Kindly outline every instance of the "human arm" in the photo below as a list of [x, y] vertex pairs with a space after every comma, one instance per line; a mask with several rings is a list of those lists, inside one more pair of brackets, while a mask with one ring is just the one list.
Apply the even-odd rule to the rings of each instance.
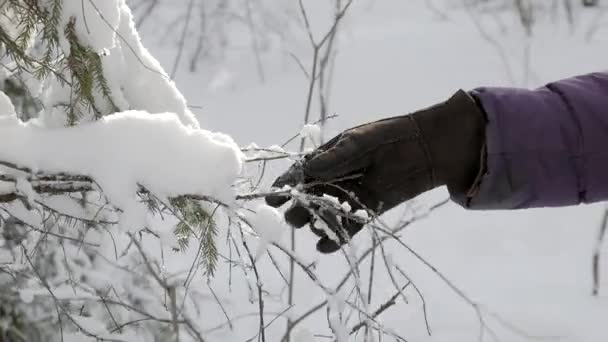
[[[275, 187], [303, 185], [303, 191], [314, 195], [329, 194], [349, 203], [355, 209], [368, 209], [379, 215], [401, 203], [435, 187], [446, 185], [453, 201], [468, 209], [515, 209], [550, 206], [562, 206], [608, 199], [608, 84], [608, 73], [594, 73], [555, 82], [534, 90], [515, 88], [479, 88], [469, 92], [459, 91], [446, 101], [408, 115], [389, 118], [355, 127], [340, 134], [293, 166], [274, 183]], [[297, 228], [308, 224], [320, 238], [317, 248], [323, 252], [333, 252], [360, 230], [362, 224], [319, 207], [296, 202], [286, 212], [286, 220]], [[338, 234], [338, 241], [333, 240], [314, 225], [320, 219]], [[286, 196], [271, 196], [267, 200], [269, 205], [280, 206], [290, 199]]]

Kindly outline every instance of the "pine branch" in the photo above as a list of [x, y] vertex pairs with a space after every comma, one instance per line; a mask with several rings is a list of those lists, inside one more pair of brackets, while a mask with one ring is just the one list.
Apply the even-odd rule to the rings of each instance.
[[[70, 101], [59, 106], [65, 109], [68, 125], [74, 125], [86, 114], [91, 113], [94, 119], [98, 119], [105, 115], [120, 111], [112, 98], [111, 90], [106, 80], [100, 54], [78, 39], [75, 28], [76, 19], [72, 17], [63, 28], [62, 23], [63, 0], [49, 0], [42, 6], [38, 1], [22, 0], [10, 0], [0, 9], [5, 13], [0, 14], [10, 18], [10, 25], [17, 31], [10, 35], [10, 31], [0, 26], [0, 46], [4, 46], [4, 53], [15, 65], [15, 75], [28, 74], [41, 81], [45, 80], [53, 74], [62, 86], [70, 86]], [[69, 51], [63, 51], [58, 43], [63, 36], [69, 44]], [[95, 98], [104, 100], [105, 104], [96, 103]]]

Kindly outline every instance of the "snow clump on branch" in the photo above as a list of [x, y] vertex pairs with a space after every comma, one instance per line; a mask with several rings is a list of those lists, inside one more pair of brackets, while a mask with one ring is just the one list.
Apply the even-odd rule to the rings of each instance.
[[242, 168], [242, 154], [234, 141], [229, 136], [183, 125], [175, 114], [167, 113], [153, 115], [140, 111], [127, 111], [102, 118], [97, 121], [73, 127], [41, 128], [36, 121], [23, 123], [14, 116], [0, 118], [0, 136], [4, 137], [0, 149], [0, 160], [10, 161], [30, 169], [53, 173], [63, 172], [89, 176], [97, 182], [111, 202], [120, 207], [125, 204], [125, 198], [132, 197], [141, 185], [159, 196], [170, 197], [186, 194], [201, 194], [227, 202], [234, 198], [231, 187]]

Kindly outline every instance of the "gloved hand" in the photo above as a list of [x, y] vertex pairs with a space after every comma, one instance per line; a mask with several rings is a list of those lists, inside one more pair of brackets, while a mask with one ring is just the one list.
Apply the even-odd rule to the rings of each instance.
[[[474, 182], [480, 170], [484, 135], [485, 118], [480, 108], [469, 94], [463, 91], [459, 91], [447, 101], [409, 115], [393, 117], [355, 127], [343, 132], [294, 164], [273, 183], [274, 188], [303, 184], [302, 192], [319, 196], [323, 194], [337, 197], [340, 203], [347, 201], [354, 211], [361, 209], [369, 210], [379, 215], [422, 193], [445, 184], [452, 195], [466, 193]], [[296, 200], [285, 213], [286, 221], [297, 229], [309, 223], [311, 228], [320, 238], [316, 248], [323, 253], [330, 253], [337, 250], [361, 229], [363, 225], [360, 221], [314, 204], [305, 204]], [[279, 207], [291, 198], [284, 195], [273, 195], [266, 198], [266, 202], [273, 207]], [[337, 241], [328, 236], [325, 230], [319, 229], [318, 217], [337, 235]]]

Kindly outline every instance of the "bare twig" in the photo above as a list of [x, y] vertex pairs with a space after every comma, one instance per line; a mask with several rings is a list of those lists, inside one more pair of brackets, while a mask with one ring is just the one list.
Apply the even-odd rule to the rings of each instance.
[[419, 289], [411, 280], [401, 268], [397, 265], [396, 264], [396, 268], [402, 275], [402, 276], [408, 280], [414, 288], [421, 300], [422, 304], [423, 313], [425, 324], [427, 330], [427, 334], [431, 337], [431, 332], [430, 325], [429, 325], [427, 312], [426, 305], [426, 301], [424, 297]]
[[448, 15], [442, 10], [437, 7], [434, 3], [433, 0], [426, 0], [426, 7], [434, 13], [439, 19], [444, 21], [449, 19]]
[[604, 6], [601, 7], [594, 12], [596, 12], [594, 17], [591, 22], [586, 32], [585, 37], [587, 41], [590, 41], [599, 29], [601, 28], [602, 24], [602, 20], [605, 16], [606, 12], [608, 12], [608, 7]]
[[247, 23], [251, 36], [252, 40], [252, 44], [259, 78], [262, 83], [264, 83], [265, 78], [264, 74], [264, 70], [261, 57], [261, 51], [260, 44], [258, 40], [258, 36], [256, 30], [253, 20], [251, 5], [251, 0], [246, 0], [245, 3], [246, 15], [246, 19]]
[[603, 245], [606, 234], [608, 223], [608, 209], [605, 209], [604, 214], [602, 219], [593, 253], [592, 270], [593, 282], [592, 295], [596, 297], [599, 293], [600, 287], [600, 269], [601, 249]]
[[[367, 306], [371, 305], [372, 296], [373, 292], [374, 274], [375, 268], [375, 254], [377, 253], [372, 253], [372, 258], [371, 256], [369, 275], [368, 283], [367, 298]], [[377, 237], [374, 233], [371, 238], [372, 238], [372, 249], [375, 249], [375, 247], [377, 243]], [[369, 329], [367, 325], [366, 326], [364, 336], [367, 338], [369, 335]]]
[[[376, 318], [389, 308], [396, 304], [396, 300], [399, 296], [401, 292], [407, 288], [412, 283], [408, 281], [404, 286], [403, 286], [392, 296], [384, 303], [377, 308], [371, 315], [372, 318]], [[365, 321], [363, 321], [354, 326], [350, 331], [350, 335], [355, 333], [364, 326], [368, 326]]]
[[[91, 332], [76, 321], [73, 317], [65, 308], [61, 303], [54, 293], [47, 281], [40, 273], [38, 269], [31, 260], [26, 250], [25, 246], [22, 245], [22, 248], [26, 251], [24, 255], [28, 263], [41, 283], [49, 293], [53, 299], [55, 303], [56, 308], [62, 312], [70, 321], [73, 324], [85, 335], [92, 338], [96, 339], [97, 341], [108, 342], [126, 342], [125, 340], [113, 339], [104, 338], [95, 334]], [[58, 317], [62, 316], [58, 312]], [[61, 322], [60, 324], [61, 328], [63, 329]]]
[[227, 320], [228, 325], [231, 331], [232, 329], [233, 331], [233, 326], [232, 321], [222, 303], [211, 286], [208, 283], [207, 285], [210, 291], [214, 297], [216, 301], [220, 307], [223, 313]]
[[261, 337], [261, 341], [264, 342], [266, 341], [265, 335], [264, 312], [264, 300], [262, 287], [262, 283], [255, 259], [246, 241], [243, 230], [241, 226], [239, 230], [241, 237], [241, 241], [246, 251], [252, 266], [256, 279], [256, 283], [258, 291], [258, 298], [259, 320], [259, 336]]
[[[421, 216], [413, 218], [404, 222], [393, 231], [394, 234], [398, 234], [415, 222], [427, 216], [431, 213], [449, 203], [449, 198], [430, 207], [427, 213]], [[286, 332], [280, 341], [286, 341], [288, 335], [293, 328], [310, 316], [327, 305], [327, 300], [324, 300], [314, 306], [294, 320], [291, 326], [291, 330], [286, 331]], [[375, 246], [370, 247], [360, 255], [356, 263], [360, 264], [364, 261], [371, 255], [373, 255], [378, 247], [390, 239], [389, 235], [380, 237]], [[350, 278], [353, 274], [353, 272], [351, 269], [343, 276], [341, 281], [338, 284], [334, 292], [339, 292], [347, 283]]]
[[177, 305], [176, 290], [174, 286], [172, 286], [168, 288], [168, 293], [170, 301], [170, 310], [172, 318], [172, 323], [175, 336], [175, 342], [179, 342], [180, 340], [180, 336], [178, 318]]
[[512, 71], [507, 54], [504, 49], [502, 45], [485, 30], [482, 24], [472, 8], [470, 6], [467, 0], [463, 0], [464, 4], [464, 7], [478, 30], [483, 39], [496, 49], [498, 55], [504, 67], [505, 72], [508, 79], [511, 84], [515, 84], [515, 78]]
[[151, 14], [158, 4], [159, 0], [150, 0], [148, 1], [149, 3], [147, 7], [146, 7], [141, 15], [139, 15], [139, 18], [136, 23], [136, 27], [139, 29], [145, 21], [149, 18]]
[[[307, 35], [313, 50], [312, 56], [311, 69], [310, 73], [307, 73], [309, 81], [304, 113], [304, 125], [309, 123], [313, 95], [317, 79], [317, 70], [319, 67], [319, 55], [321, 50], [329, 38], [333, 41], [338, 24], [345, 14], [353, 0], [349, 0], [342, 10], [337, 13], [330, 29], [318, 43], [313, 35], [308, 14], [302, 0], [298, 0], [298, 6], [305, 25]], [[293, 295], [294, 293], [294, 277], [295, 265], [294, 260], [290, 258], [289, 263], [289, 276], [288, 299], [288, 305], [293, 305], [294, 301]], [[292, 229], [290, 239], [292, 252], [296, 250], [295, 231]], [[292, 322], [288, 318], [287, 325], [287, 336], [286, 341], [289, 341]], [[300, 140], [299, 152], [304, 150], [305, 139], [303, 136]], [[298, 58], [294, 58], [300, 67], [303, 65]], [[323, 123], [325, 120], [325, 114], [320, 118]], [[293, 139], [291, 139], [281, 146], [284, 146]]]
[[173, 79], [177, 71], [185, 45], [185, 41], [187, 33], [189, 27], [190, 19], [193, 11], [194, 0], [190, 0], [187, 8], [186, 17], [183, 28], [180, 38], [178, 46], [178, 52], [175, 58], [171, 73], [170, 74], [171, 79]]

